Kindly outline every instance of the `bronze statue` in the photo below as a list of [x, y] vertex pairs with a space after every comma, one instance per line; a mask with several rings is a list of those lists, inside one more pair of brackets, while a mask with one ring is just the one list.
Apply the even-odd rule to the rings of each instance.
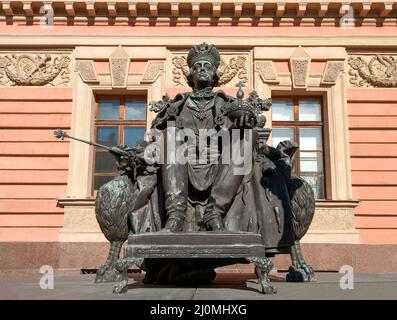
[[[165, 161], [148, 162], [145, 156], [155, 143], [141, 141], [134, 148], [119, 146], [109, 150], [116, 158], [121, 175], [99, 188], [96, 202], [96, 216], [102, 231], [111, 244], [108, 259], [98, 271], [96, 282], [120, 281], [115, 292], [126, 291], [128, 280], [126, 273], [128, 266], [134, 263], [139, 265], [147, 272], [145, 282], [162, 282], [162, 278], [176, 285], [185, 282], [210, 282], [214, 277], [214, 268], [241, 260], [221, 259], [208, 261], [204, 259], [178, 259], [179, 255], [175, 254], [175, 259], [153, 259], [147, 254], [144, 259], [132, 257], [118, 260], [122, 244], [127, 240], [128, 236], [158, 233], [163, 237], [178, 235], [179, 239], [185, 239], [182, 234], [216, 232], [209, 237], [232, 239], [234, 234], [253, 241], [251, 235], [258, 236], [264, 251], [262, 258], [231, 254], [230, 257], [243, 257], [256, 265], [256, 270], [264, 293], [274, 293], [275, 289], [270, 283], [267, 275], [272, 267], [269, 257], [279, 253], [291, 253], [292, 264], [287, 277], [287, 281], [314, 281], [314, 271], [304, 260], [301, 253], [299, 241], [307, 231], [314, 214], [315, 203], [313, 191], [308, 183], [293, 174], [291, 160], [298, 146], [288, 141], [282, 142], [275, 149], [266, 144], [271, 129], [265, 128], [266, 119], [261, 113], [271, 107], [271, 99], [261, 100], [254, 91], [245, 99], [240, 83], [236, 98], [212, 90], [218, 85], [219, 77], [217, 71], [220, 61], [219, 52], [214, 46], [203, 43], [189, 50], [187, 61], [190, 71], [187, 81], [194, 91], [178, 94], [172, 101], [165, 95], [162, 100], [151, 104], [151, 110], [158, 113], [152, 124], [152, 129], [167, 135], [170, 129], [186, 134], [186, 128], [191, 133], [190, 137], [178, 140], [170, 147], [168, 139], [165, 144], [165, 154], [161, 158]], [[249, 155], [247, 162], [242, 164], [230, 160], [230, 147], [240, 146]], [[180, 148], [185, 151], [186, 161], [169, 161], [169, 154]], [[203, 131], [212, 133], [203, 140], [201, 136]]]
[[[244, 176], [233, 175], [230, 165], [225, 166], [219, 161], [212, 163], [209, 158], [203, 163], [189, 161], [185, 164], [173, 164], [165, 163], [162, 167], [162, 175], [165, 198], [165, 205], [168, 218], [164, 229], [173, 232], [182, 231], [185, 227], [185, 222], [189, 205], [193, 206], [196, 214], [204, 228], [215, 231], [219, 231], [224, 229], [223, 217], [227, 208], [231, 203]], [[163, 107], [153, 122], [152, 128], [164, 130], [170, 121], [175, 121], [178, 130], [192, 129], [194, 133], [193, 155], [199, 155], [199, 134], [204, 130], [227, 130], [234, 127], [245, 126], [246, 123], [254, 125], [255, 117], [244, 114], [242, 119], [235, 119], [235, 124], [224, 114], [234, 98], [226, 96], [222, 91], [214, 92], [213, 87], [217, 86], [219, 78], [217, 71], [220, 61], [219, 51], [213, 46], [204, 43], [191, 49], [187, 57], [187, 62], [190, 72], [186, 79], [194, 91], [177, 95], [169, 107]], [[216, 144], [205, 146], [213, 150], [217, 161], [222, 159], [222, 149]], [[222, 187], [226, 185], [227, 189]]]

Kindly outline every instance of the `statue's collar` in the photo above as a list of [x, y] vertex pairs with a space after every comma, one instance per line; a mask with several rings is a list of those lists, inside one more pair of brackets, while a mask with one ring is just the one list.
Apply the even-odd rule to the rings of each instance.
[[191, 97], [194, 98], [212, 98], [215, 94], [215, 92], [213, 92], [213, 88], [211, 87], [207, 87], [205, 88], [200, 90], [194, 89], [192, 93], [191, 92]]

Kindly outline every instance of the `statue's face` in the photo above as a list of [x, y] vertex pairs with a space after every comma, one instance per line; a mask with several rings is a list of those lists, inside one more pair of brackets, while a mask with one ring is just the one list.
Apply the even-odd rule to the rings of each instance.
[[215, 75], [216, 71], [213, 65], [213, 64], [208, 61], [204, 60], [200, 60], [196, 62], [195, 62], [191, 69], [191, 73], [193, 82], [195, 88], [199, 87], [210, 86], [212, 85]]

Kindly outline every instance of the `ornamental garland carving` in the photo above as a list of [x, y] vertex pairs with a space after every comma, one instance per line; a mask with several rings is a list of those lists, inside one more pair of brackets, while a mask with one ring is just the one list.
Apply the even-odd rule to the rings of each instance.
[[70, 81], [70, 68], [69, 70], [70, 59], [67, 55], [43, 54], [12, 54], [10, 55], [0, 55], [0, 86], [56, 86], [69, 85]]
[[348, 63], [350, 67], [349, 73], [350, 77], [349, 82], [355, 87], [397, 87], [397, 61], [395, 57], [383, 55], [376, 55], [374, 56], [354, 56], [349, 58]]
[[[248, 84], [247, 58], [248, 57], [241, 55], [231, 57], [228, 62], [225, 57], [221, 57], [220, 65], [218, 69], [219, 76], [220, 74], [219, 87], [231, 82], [236, 76], [241, 83]], [[172, 78], [174, 85], [184, 86], [184, 87], [188, 86], [187, 81], [187, 77], [189, 70], [185, 56], [174, 56], [172, 59], [173, 68], [172, 71], [173, 76]]]

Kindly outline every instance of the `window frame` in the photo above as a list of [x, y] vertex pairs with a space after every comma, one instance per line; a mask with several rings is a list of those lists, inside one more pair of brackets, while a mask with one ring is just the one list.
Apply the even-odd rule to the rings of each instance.
[[[124, 143], [124, 127], [138, 127], [143, 128], [145, 132], [147, 128], [147, 121], [148, 117], [147, 113], [148, 99], [147, 95], [140, 94], [126, 95], [121, 94], [119, 95], [96, 95], [95, 98], [94, 126], [94, 131], [93, 131], [95, 143], [97, 139], [97, 127], [117, 127], [118, 131], [117, 144]], [[125, 100], [132, 100], [134, 99], [145, 100], [146, 109], [145, 112], [145, 120], [124, 120], [125, 114]], [[98, 119], [99, 113], [99, 106], [101, 100], [119, 100], [119, 119], [115, 120], [102, 120]], [[117, 174], [103, 173], [97, 173], [95, 169], [96, 169], [96, 152], [109, 152], [107, 151], [96, 147], [93, 149], [92, 172], [91, 187], [95, 195], [98, 189], [95, 189], [95, 177], [104, 177], [117, 176]]]
[[[323, 185], [323, 197], [315, 200], [327, 200], [329, 195], [328, 186], [328, 169], [326, 159], [328, 144], [326, 138], [328, 136], [326, 133], [326, 121], [327, 117], [325, 108], [324, 107], [324, 101], [322, 96], [310, 96], [296, 95], [292, 96], [286, 95], [274, 95], [271, 100], [288, 100], [292, 101], [294, 109], [293, 111], [294, 119], [293, 121], [278, 121], [272, 119], [272, 112], [271, 115], [271, 120], [272, 128], [282, 128], [293, 129], [294, 136], [294, 140], [299, 146], [299, 129], [304, 128], [320, 128], [321, 136], [322, 150], [305, 150], [302, 152], [322, 153], [322, 159], [321, 163], [322, 167]], [[299, 100], [310, 100], [320, 102], [320, 109], [321, 121], [299, 121]], [[297, 176], [301, 176], [301, 162], [300, 147], [294, 155], [294, 172]]]

